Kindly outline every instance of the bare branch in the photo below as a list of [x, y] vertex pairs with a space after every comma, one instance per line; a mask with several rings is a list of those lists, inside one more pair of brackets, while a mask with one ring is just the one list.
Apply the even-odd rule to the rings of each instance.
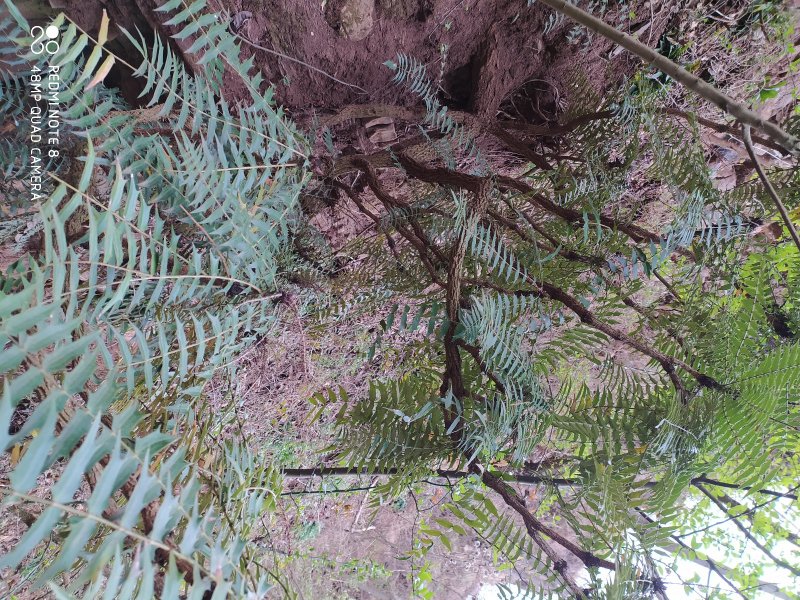
[[776, 206], [797, 248], [800, 252], [800, 237], [789, 214], [779, 196], [766, 175], [754, 150], [750, 133], [750, 125], [744, 125], [743, 130], [744, 140], [747, 151], [753, 163], [758, 175]]

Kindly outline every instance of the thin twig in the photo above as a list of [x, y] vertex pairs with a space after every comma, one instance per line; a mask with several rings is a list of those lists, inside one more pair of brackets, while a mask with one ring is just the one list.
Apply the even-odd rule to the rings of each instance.
[[754, 149], [751, 137], [749, 125], [743, 124], [743, 135], [746, 148], [758, 175], [765, 187], [768, 193], [773, 200], [797, 248], [800, 252], [800, 237], [782, 201], [763, 170]]
[[[693, 479], [691, 482], [692, 484], [701, 483], [731, 489], [746, 491], [750, 491], [752, 488], [748, 486], [739, 486], [735, 484], [712, 479], [705, 476], [701, 476]], [[799, 496], [790, 492], [798, 487], [794, 486], [789, 492], [782, 492], [766, 489], [756, 489], [755, 491], [762, 494], [769, 495], [781, 498], [785, 498], [797, 501]]]
[[[735, 124], [720, 123], [700, 116], [694, 113], [687, 112], [676, 108], [667, 107], [662, 109], [663, 112], [672, 116], [676, 116], [688, 121], [694, 119], [697, 123], [720, 133], [725, 133], [739, 137], [740, 133]], [[754, 136], [753, 140], [762, 145], [783, 153], [785, 150], [781, 145], [769, 139], [758, 136]]]
[[358, 533], [366, 531], [370, 528], [369, 527], [360, 530], [356, 530], [356, 527], [366, 505], [371, 490], [374, 486], [378, 476], [373, 476], [371, 483], [369, 487], [365, 493], [350, 530], [353, 533]]
[[[747, 596], [728, 578], [720, 567], [711, 559], [707, 557], [703, 559], [700, 559], [708, 565], [709, 569], [715, 573], [725, 582], [729, 585], [732, 590], [745, 600], [748, 600]], [[693, 554], [696, 554], [695, 550], [685, 543], [678, 537], [670, 534], [670, 537], [681, 549], [686, 550]], [[649, 523], [654, 524], [655, 520], [648, 516], [645, 512], [640, 509], [636, 509], [639, 514]]]
[[[332, 467], [319, 466], [306, 468], [290, 468], [282, 469], [281, 473], [284, 477], [301, 478], [311, 478], [331, 476], [361, 476], [368, 477], [376, 475], [393, 475], [397, 473], [397, 469], [392, 468], [378, 470], [353, 467]], [[580, 479], [551, 477], [544, 475], [537, 475], [527, 471], [506, 471], [502, 473], [503, 477], [520, 485], [551, 485], [561, 487], [572, 487], [584, 485]], [[753, 490], [748, 486], [742, 486], [701, 476], [691, 479], [690, 485], [703, 484], [744, 491]], [[459, 470], [437, 469], [432, 472], [432, 476], [450, 479], [457, 479], [470, 476], [471, 472]], [[794, 500], [798, 499], [797, 494], [767, 489], [756, 489], [756, 493]], [[660, 480], [641, 482], [642, 487], [651, 488], [661, 485]], [[365, 488], [349, 488], [344, 490], [331, 490], [331, 492], [359, 491]], [[318, 493], [324, 493], [323, 489]]]
[[[754, 545], [766, 556], [772, 560], [775, 564], [791, 572], [796, 576], [800, 576], [800, 569], [780, 558], [775, 555], [750, 532], [737, 518], [733, 518], [732, 522], [744, 535]], [[729, 512], [722, 502], [700, 484], [695, 484], [695, 487], [713, 502], [721, 512], [727, 516], [731, 516]]]
[[[686, 537], [710, 530], [739, 517], [747, 517], [752, 524], [752, 516], [758, 509], [773, 503], [779, 500], [782, 496], [771, 496], [770, 498], [749, 508], [745, 511], [736, 515], [731, 515], [722, 520], [677, 536], [675, 537]], [[797, 545], [797, 541], [796, 536], [783, 528], [777, 523], [773, 523], [777, 531], [786, 535], [788, 541]], [[800, 484], [791, 488], [792, 491], [797, 489]], [[736, 506], [744, 506], [732, 499], [736, 504]], [[725, 496], [730, 499], [730, 496]]]

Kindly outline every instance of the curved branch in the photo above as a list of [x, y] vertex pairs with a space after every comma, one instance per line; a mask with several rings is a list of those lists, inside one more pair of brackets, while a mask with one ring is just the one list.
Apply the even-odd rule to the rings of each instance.
[[681, 368], [694, 378], [701, 386], [712, 389], [721, 390], [725, 388], [713, 378], [700, 372], [683, 360], [667, 355], [628, 335], [616, 328], [601, 321], [577, 300], [558, 287], [546, 282], [532, 282], [538, 286], [538, 290], [531, 290], [531, 293], [546, 296], [563, 304], [579, 317], [582, 322], [618, 341], [622, 342], [649, 357], [657, 361], [668, 375], [679, 392], [684, 396], [685, 390], [675, 372], [676, 367]]
[[482, 482], [495, 491], [503, 498], [507, 505], [514, 509], [523, 519], [529, 532], [541, 533], [549, 537], [580, 559], [586, 567], [600, 567], [610, 570], [615, 570], [616, 566], [613, 562], [599, 557], [588, 551], [581, 548], [554, 530], [548, 527], [534, 516], [528, 510], [524, 502], [513, 488], [496, 475], [485, 470], [481, 471], [478, 465], [473, 464], [470, 470], [474, 473], [481, 475]]
[[[465, 189], [469, 191], [476, 192], [482, 178], [478, 176], [462, 173], [439, 167], [428, 167], [404, 154], [397, 154], [397, 161], [409, 175], [425, 182], [452, 187]], [[583, 213], [560, 205], [538, 193], [530, 186], [524, 182], [512, 177], [500, 176], [497, 179], [498, 188], [506, 190], [513, 190], [527, 195], [531, 201], [546, 211], [571, 224], [580, 223], [583, 218]], [[637, 225], [621, 223], [602, 215], [598, 218], [601, 224], [611, 229], [619, 230], [636, 242], [661, 242], [659, 236]]]

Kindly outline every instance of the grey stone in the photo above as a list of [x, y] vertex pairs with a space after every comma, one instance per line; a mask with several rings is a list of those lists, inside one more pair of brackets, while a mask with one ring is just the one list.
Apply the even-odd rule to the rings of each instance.
[[374, 19], [374, 0], [345, 0], [340, 13], [340, 34], [351, 40], [356, 41], [362, 40], [367, 37], [373, 27]]

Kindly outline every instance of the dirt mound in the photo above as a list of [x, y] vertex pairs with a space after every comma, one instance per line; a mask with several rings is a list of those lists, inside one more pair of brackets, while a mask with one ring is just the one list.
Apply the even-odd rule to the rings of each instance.
[[[428, 76], [441, 86], [443, 102], [453, 107], [492, 117], [509, 96], [533, 80], [546, 98], [539, 97], [536, 104], [570, 103], [569, 83], [577, 69], [599, 92], [614, 85], [637, 64], [624, 53], [611, 53], [612, 44], [596, 36], [591, 39], [567, 20], [557, 20], [551, 10], [540, 4], [527, 5], [522, 0], [272, 0], [240, 0], [230, 3], [210, 0], [219, 17], [233, 21], [237, 14], [247, 15], [236, 28], [243, 41], [244, 57], [253, 56], [256, 66], [275, 87], [277, 100], [293, 112], [333, 111], [345, 105], [384, 102], [406, 105], [418, 104], [418, 99], [391, 83], [392, 72], [382, 64], [401, 53], [427, 64]], [[63, 10], [90, 31], [97, 26], [102, 7], [127, 27], [156, 27], [166, 35], [175, 34], [174, 27], [162, 26], [172, 15], [154, 11], [154, 0], [107, 0], [62, 0]], [[625, 20], [636, 8], [626, 4], [624, 16], [606, 12], [604, 19], [623, 24], [623, 29], [634, 31], [637, 25]], [[671, 11], [662, 11], [649, 26], [648, 36], [658, 40]], [[245, 95], [244, 84], [231, 76], [227, 89], [232, 99]], [[171, 43], [180, 53], [191, 45], [192, 39]], [[192, 57], [183, 53], [187, 64], [195, 71], [199, 69]]]

